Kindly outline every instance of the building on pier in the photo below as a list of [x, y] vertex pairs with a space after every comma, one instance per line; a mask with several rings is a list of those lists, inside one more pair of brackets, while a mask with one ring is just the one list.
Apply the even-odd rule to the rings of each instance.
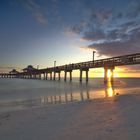
[[10, 74], [19, 74], [19, 72], [15, 69], [13, 69], [13, 70], [8, 73]]
[[[30, 79], [34, 78], [32, 79], [36, 79], [36, 77], [38, 74], [38, 69], [34, 68], [32, 65], [28, 65], [26, 68], [22, 69], [23, 71], [22, 76], [25, 78]], [[40, 75], [39, 74], [39, 76], [40, 76]]]
[[27, 67], [23, 69], [23, 72], [31, 72], [35, 70], [38, 70], [31, 65], [28, 65]]

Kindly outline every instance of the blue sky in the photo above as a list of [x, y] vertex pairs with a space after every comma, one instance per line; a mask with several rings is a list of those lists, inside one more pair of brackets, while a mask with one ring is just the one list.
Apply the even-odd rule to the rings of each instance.
[[30, 64], [36, 67], [38, 65], [42, 68], [52, 66], [54, 61], [56, 60], [58, 65], [83, 61], [87, 61], [92, 59], [92, 51], [95, 50], [96, 52], [96, 59], [101, 59], [99, 58], [114, 56], [133, 53], [140, 52], [140, 0], [0, 0], [0, 67], [2, 72], [2, 69], [17, 68], [23, 68]]

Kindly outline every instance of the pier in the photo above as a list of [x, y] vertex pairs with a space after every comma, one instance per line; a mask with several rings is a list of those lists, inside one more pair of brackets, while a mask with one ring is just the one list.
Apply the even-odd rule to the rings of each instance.
[[41, 79], [41, 75], [43, 75], [43, 79], [46, 80], [48, 80], [48, 74], [49, 76], [49, 80], [56, 80], [56, 74], [58, 74], [58, 80], [62, 79], [61, 78], [61, 73], [63, 70], [64, 74], [64, 81], [67, 81], [67, 76], [69, 73], [69, 81], [72, 81], [72, 72], [75, 70], [79, 70], [80, 72], [79, 81], [82, 82], [83, 78], [83, 72], [87, 73], [86, 74], [86, 82], [88, 82], [89, 76], [88, 78], [88, 73], [89, 69], [96, 68], [104, 68], [104, 82], [107, 82], [108, 78], [107, 77], [107, 73], [109, 69], [111, 72], [111, 81], [113, 81], [113, 76], [114, 70], [116, 66], [120, 66], [133, 65], [140, 64], [140, 53], [135, 53], [137, 54], [132, 54], [120, 56], [103, 59], [89, 61], [77, 63], [69, 64], [58, 66], [51, 67], [42, 69], [36, 69], [29, 65], [28, 68], [23, 69], [23, 72], [18, 72], [15, 70], [12, 71], [8, 73], [0, 73], [0, 78], [16, 78], [35, 79]]

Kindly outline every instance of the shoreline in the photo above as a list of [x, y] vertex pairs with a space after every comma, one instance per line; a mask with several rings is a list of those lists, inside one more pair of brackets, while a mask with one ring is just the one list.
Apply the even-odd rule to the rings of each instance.
[[139, 140], [140, 138], [139, 129], [140, 131], [140, 122], [139, 124], [140, 112], [139, 110], [140, 106], [140, 94], [126, 94], [103, 99], [97, 99], [91, 101], [67, 104], [55, 105], [34, 108], [16, 111], [11, 112], [7, 113], [0, 113], [0, 136], [2, 140], [36, 140], [40, 139], [55, 140], [61, 139], [62, 140], [79, 140], [77, 139], [83, 140], [87, 139], [88, 140], [113, 140], [111, 139], [118, 140], [133, 140], [131, 139]]

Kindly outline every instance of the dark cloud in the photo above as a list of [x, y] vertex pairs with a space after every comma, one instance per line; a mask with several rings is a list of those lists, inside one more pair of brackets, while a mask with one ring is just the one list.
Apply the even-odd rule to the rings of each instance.
[[100, 29], [98, 30], [88, 31], [84, 33], [84, 36], [82, 38], [85, 40], [92, 41], [104, 39], [106, 38], [106, 34], [101, 30]]
[[[114, 42], [107, 42], [100, 44], [92, 44], [87, 47], [91, 49], [97, 50], [98, 53], [102, 55], [112, 56], [121, 55], [135, 53], [140, 52], [140, 48], [138, 47], [131, 46], [129, 45], [133, 45], [130, 41], [126, 42], [112, 41]], [[138, 43], [140, 43], [139, 41]]]
[[121, 25], [121, 27], [126, 27], [133, 26], [137, 23], [134, 21], [129, 21]]
[[[101, 30], [100, 28], [106, 24], [107, 24], [107, 23], [111, 17], [112, 15], [112, 11], [110, 10], [105, 11], [107, 10], [100, 11], [102, 10], [91, 10], [90, 12], [90, 16], [88, 20], [83, 20], [79, 23], [69, 28], [70, 31], [78, 34], [83, 34], [81, 33], [85, 34], [83, 38], [88, 39], [86, 36], [86, 35], [91, 37], [92, 36], [94, 35], [92, 34], [97, 34], [98, 36], [102, 35], [100, 36], [105, 36], [102, 34], [104, 34]], [[101, 33], [98, 33], [99, 32]]]
[[131, 32], [132, 33], [127, 36], [127, 39], [125, 39], [126, 37], [121, 39], [120, 37], [120, 39], [112, 40], [106, 40], [100, 43], [94, 43], [88, 46], [87, 47], [87, 48], [97, 50], [99, 54], [104, 55], [113, 56], [118, 55], [122, 55], [130, 53], [135, 53], [140, 52], [140, 45], [139, 47], [140, 41], [140, 26], [139, 29], [138, 27], [136, 32], [136, 29], [133, 29]]
[[88, 22], [84, 21], [79, 22], [81, 23], [75, 24], [75, 25], [68, 28], [69, 32], [72, 32], [78, 34], [82, 34], [84, 31], [85, 28], [87, 31], [88, 25], [89, 27]]
[[69, 30], [75, 33], [80, 34], [82, 32], [83, 28], [84, 27], [80, 24], [81, 25], [76, 25], [70, 28]]
[[122, 54], [123, 55], [124, 54], [140, 52], [140, 24], [140, 3], [136, 1], [129, 3], [121, 12], [120, 10], [116, 11], [112, 9], [111, 10], [105, 9], [97, 10], [95, 9], [90, 11], [91, 13], [89, 18], [84, 25], [85, 26], [81, 26], [81, 23], [76, 25], [71, 28], [73, 32], [74, 32], [81, 35], [82, 39], [87, 40], [85, 41], [90, 41], [91, 45], [90, 43], [89, 45], [84, 47], [86, 49], [92, 49], [97, 51], [99, 55], [114, 56]]
[[109, 20], [112, 16], [112, 10], [92, 10], [91, 13], [90, 20], [93, 21], [97, 22], [97, 23], [102, 25], [103, 24]]

